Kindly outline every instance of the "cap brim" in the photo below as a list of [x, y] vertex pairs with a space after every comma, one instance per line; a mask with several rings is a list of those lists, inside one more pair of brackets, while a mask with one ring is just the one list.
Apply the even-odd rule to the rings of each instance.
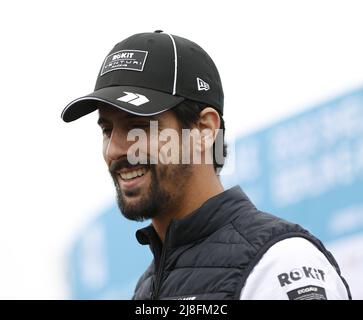
[[66, 122], [70, 122], [75, 120], [98, 109], [101, 105], [110, 105], [132, 114], [143, 116], [149, 116], [158, 114], [170, 109], [182, 102], [185, 98], [154, 90], [140, 87], [122, 86], [114, 86], [100, 89], [86, 96], [77, 99], [68, 104], [64, 109], [61, 115], [62, 119]]

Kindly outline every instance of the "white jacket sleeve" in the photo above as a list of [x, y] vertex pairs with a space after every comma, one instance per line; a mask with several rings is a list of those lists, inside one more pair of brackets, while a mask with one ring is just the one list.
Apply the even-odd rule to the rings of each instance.
[[276, 243], [266, 252], [252, 271], [246, 281], [241, 293], [240, 299], [278, 300], [287, 300], [348, 299], [348, 294], [343, 282], [333, 267], [322, 252], [318, 249], [309, 241], [300, 237], [295, 237], [286, 239]]

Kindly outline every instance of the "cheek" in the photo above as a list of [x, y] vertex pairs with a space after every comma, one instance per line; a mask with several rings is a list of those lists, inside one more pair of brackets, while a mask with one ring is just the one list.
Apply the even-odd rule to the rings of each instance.
[[139, 146], [138, 144], [140, 156], [145, 156], [147, 160], [147, 156], [150, 154], [151, 150], [150, 140], [148, 136], [144, 137], [143, 137], [139, 140], [140, 142]]
[[127, 146], [127, 157], [129, 161], [131, 161], [132, 164], [136, 164], [138, 162], [142, 164], [148, 164], [149, 160], [149, 150], [148, 141], [147, 137], [141, 136], [140, 135], [137, 139], [133, 139]]
[[106, 136], [103, 140], [102, 147], [102, 153], [103, 157], [107, 164], [110, 160], [107, 157], [107, 153], [109, 146], [109, 141], [110, 141]]

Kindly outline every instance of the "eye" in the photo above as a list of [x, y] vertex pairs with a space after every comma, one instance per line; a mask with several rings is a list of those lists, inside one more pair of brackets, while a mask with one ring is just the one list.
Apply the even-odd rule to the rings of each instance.
[[144, 129], [149, 128], [149, 123], [132, 123], [130, 126], [133, 128], [140, 128]]
[[102, 129], [102, 133], [104, 136], [108, 136], [108, 138], [111, 134], [112, 130], [111, 128], [103, 127], [104, 128], [100, 128]]

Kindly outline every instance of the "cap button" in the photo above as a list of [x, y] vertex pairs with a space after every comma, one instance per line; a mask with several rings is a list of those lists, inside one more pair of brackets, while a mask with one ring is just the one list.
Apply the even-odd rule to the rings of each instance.
[[162, 33], [164, 31], [162, 30], [158, 30], [154, 31], [154, 33]]

